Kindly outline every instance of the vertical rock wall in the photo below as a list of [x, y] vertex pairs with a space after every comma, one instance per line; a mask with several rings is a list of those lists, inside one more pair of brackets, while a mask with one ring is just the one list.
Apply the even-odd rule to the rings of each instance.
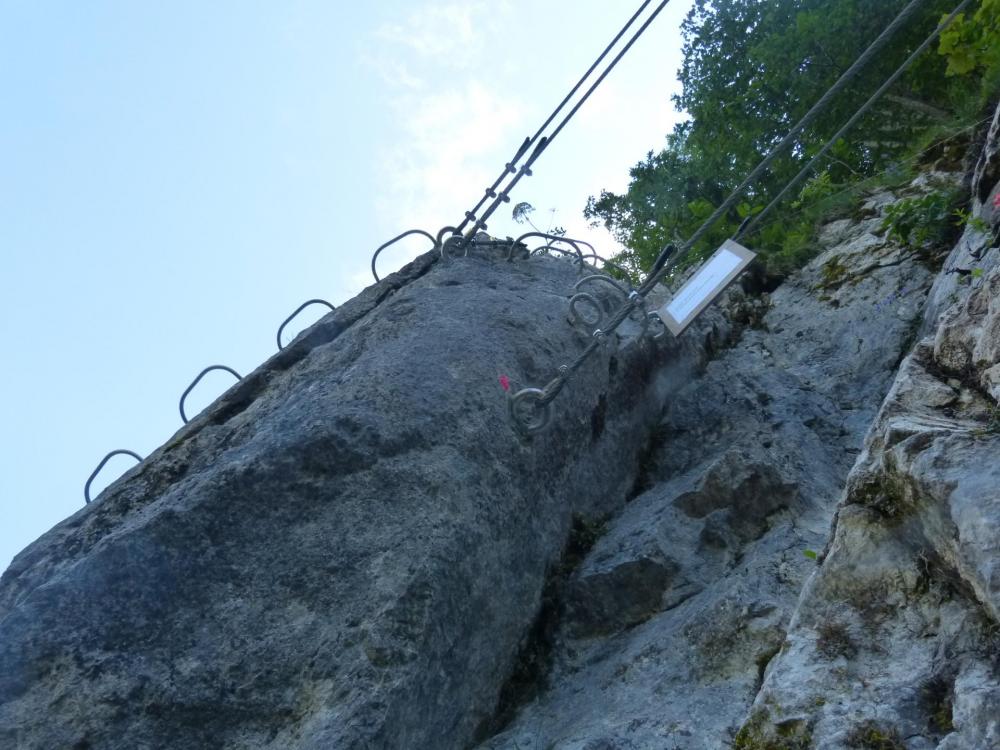
[[[881, 229], [885, 207], [898, 197], [885, 193], [869, 197], [858, 218], [837, 221], [824, 228], [819, 256], [775, 291], [763, 319], [669, 400], [647, 468], [646, 490], [609, 522], [607, 531], [563, 589], [563, 614], [545, 692], [523, 710], [509, 728], [482, 746], [498, 750], [622, 750], [664, 748], [692, 750], [728, 747], [758, 693], [765, 667], [782, 646], [799, 593], [825, 543], [844, 482], [861, 449], [863, 438], [918, 327], [934, 274], [909, 251], [888, 240]], [[939, 175], [941, 180], [957, 181], [958, 175]], [[911, 189], [927, 190], [926, 180]]]
[[949, 259], [935, 286], [924, 329], [928, 334], [905, 360], [866, 439], [865, 450], [851, 472], [830, 545], [803, 593], [787, 638], [772, 665], [741, 736], [750, 748], [776, 741], [791, 728], [817, 748], [870, 747], [952, 750], [977, 750], [1000, 747], [1000, 363], [1000, 251], [995, 244], [1000, 218], [996, 197], [1000, 191], [1000, 160], [996, 154], [1000, 109], [973, 181], [974, 212], [990, 226], [989, 231], [969, 226]]
[[544, 383], [590, 341], [567, 322], [567, 299], [579, 274], [574, 263], [543, 257], [508, 262], [486, 251], [442, 263], [427, 255], [335, 311], [233, 389], [96, 500], [23, 551], [0, 580], [0, 748], [39, 748], [465, 748], [494, 712], [500, 691], [538, 608], [548, 571], [560, 558], [574, 515], [597, 516], [619, 509], [636, 480], [638, 458], [667, 393], [704, 359], [704, 340], [652, 342], [630, 324], [580, 371], [555, 402], [553, 427], [536, 439], [524, 440], [512, 429], [498, 376], [507, 375], [515, 388]]
[[[445, 263], [426, 255], [328, 316], [238, 385], [87, 507], [22, 551], [0, 580], [0, 746], [23, 748], [385, 748], [559, 750], [890, 748], [956, 750], [1000, 747], [1000, 295], [998, 113], [973, 182], [975, 212], [992, 230], [969, 227], [939, 274], [881, 230], [885, 209], [901, 195], [870, 195], [859, 215], [825, 226], [817, 258], [758, 307], [725, 317], [713, 310], [685, 337], [652, 342], [631, 322], [577, 374], [556, 401], [552, 428], [529, 440], [511, 429], [500, 375], [518, 387], [543, 384], [590, 341], [567, 321], [567, 301], [579, 273], [571, 263], [543, 257], [508, 263], [485, 249]], [[939, 173], [911, 185], [912, 194], [962, 176]]]

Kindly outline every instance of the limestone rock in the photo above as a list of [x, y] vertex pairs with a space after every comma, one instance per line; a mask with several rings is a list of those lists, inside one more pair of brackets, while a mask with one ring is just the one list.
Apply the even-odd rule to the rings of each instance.
[[[1000, 747], [1000, 287], [998, 112], [972, 180], [973, 211], [992, 231], [969, 224], [938, 274], [882, 232], [884, 212], [900, 196], [886, 190], [868, 197], [859, 217], [832, 222], [820, 232], [817, 258], [766, 297], [732, 292], [679, 339], [644, 337], [632, 319], [581, 369], [558, 397], [550, 430], [529, 438], [512, 429], [502, 385], [541, 386], [588, 344], [592, 333], [566, 316], [578, 269], [563, 258], [499, 258], [503, 244], [485, 238], [465, 257], [424, 256], [329, 315], [237, 385], [96, 500], [23, 551], [0, 580], [0, 746], [23, 748], [135, 748], [599, 750], [833, 749], [980, 750]], [[607, 314], [616, 304], [613, 284], [594, 284], [595, 306]], [[908, 189], [930, 189], [928, 177]]]
[[[791, 722], [809, 737], [810, 746], [822, 750], [847, 747], [897, 747], [912, 750], [977, 750], [1000, 747], [1000, 464], [1000, 420], [995, 379], [1000, 359], [1000, 255], [980, 240], [975, 273], [929, 310], [934, 323], [927, 336], [904, 361], [865, 441], [865, 448], [849, 477], [832, 539], [819, 567], [804, 589], [781, 651], [768, 667], [764, 685], [741, 732], [748, 743], [776, 741]], [[946, 271], [969, 256], [969, 229], [944, 266]]]
[[567, 299], [578, 276], [574, 264], [548, 257], [508, 262], [486, 249], [444, 263], [426, 255], [324, 318], [190, 423], [140, 466], [20, 554], [0, 580], [0, 747], [34, 748], [466, 748], [494, 711], [501, 687], [537, 610], [547, 572], [558, 560], [575, 514], [600, 517], [619, 508], [636, 480], [639, 452], [666, 396], [701, 364], [711, 326], [724, 336], [725, 322], [714, 312], [700, 333], [680, 342], [639, 338], [632, 323], [581, 369], [557, 400], [552, 428], [538, 438], [523, 440], [511, 426], [498, 376], [506, 374], [515, 388], [542, 384], [583, 349], [590, 336], [567, 323]]
[[814, 261], [771, 294], [771, 307], [733, 348], [720, 352], [704, 372], [670, 398], [647, 464], [646, 489], [609, 522], [607, 529], [566, 585], [560, 625], [555, 631], [546, 691], [529, 703], [506, 730], [482, 745], [485, 750], [721, 748], [728, 746], [755, 699], [765, 666], [781, 646], [800, 591], [814, 563], [804, 553], [822, 549], [845, 480], [920, 317], [933, 274], [881, 234], [879, 209], [889, 198], [873, 201], [869, 218], [861, 222], [842, 222], [822, 233], [823, 250]]

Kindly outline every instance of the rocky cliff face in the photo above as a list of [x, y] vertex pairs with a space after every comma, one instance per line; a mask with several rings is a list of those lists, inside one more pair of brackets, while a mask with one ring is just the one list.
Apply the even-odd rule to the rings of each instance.
[[0, 747], [48, 748], [358, 747], [463, 748], [491, 722], [503, 684], [540, 605], [548, 570], [557, 564], [575, 519], [602, 517], [620, 510], [636, 481], [640, 453], [670, 388], [685, 382], [726, 326], [706, 321], [703, 336], [655, 343], [629, 322], [559, 396], [551, 429], [526, 441], [511, 427], [500, 374], [517, 386], [543, 382], [579, 353], [590, 337], [567, 323], [567, 298], [579, 276], [575, 264], [543, 257], [507, 262], [499, 252], [442, 262], [426, 255], [330, 315], [233, 389], [95, 501], [21, 552], [0, 581]]
[[[802, 594], [781, 650], [770, 666], [742, 735], [746, 747], [766, 747], [789, 735], [800, 738], [805, 748], [876, 747], [954, 750], [1000, 747], [1000, 409], [1000, 250], [992, 243], [996, 236], [969, 227], [950, 256], [936, 285], [923, 329], [929, 333], [905, 359], [865, 439], [864, 450], [851, 471], [828, 548]], [[1000, 171], [995, 145], [988, 147], [974, 174], [974, 209], [995, 229], [1000, 223], [996, 201]], [[995, 144], [999, 121], [994, 119], [990, 142]]]
[[[523, 711], [512, 727], [486, 745], [491, 748], [725, 748], [744, 719], [759, 690], [764, 669], [782, 646], [802, 586], [815, 565], [805, 553], [823, 549], [841, 490], [920, 317], [933, 274], [880, 234], [881, 209], [894, 198], [882, 193], [865, 203], [862, 220], [841, 220], [827, 227], [821, 239], [825, 249], [810, 265], [776, 290], [760, 323], [670, 399], [660, 424], [647, 489], [621, 512], [568, 583], [564, 621], [557, 637], [549, 691]], [[654, 568], [665, 572], [650, 581]]]
[[[511, 428], [499, 375], [519, 386], [541, 384], [585, 346], [587, 333], [567, 321], [567, 299], [579, 274], [572, 263], [545, 257], [508, 262], [487, 249], [445, 262], [426, 255], [328, 316], [238, 385], [99, 498], [23, 551], [0, 580], [0, 746], [22, 748], [442, 748], [612, 750], [687, 748], [1000, 748], [1000, 257], [990, 234], [969, 227], [939, 272], [884, 236], [881, 216], [898, 195], [870, 195], [859, 216], [826, 226], [817, 259], [761, 301], [730, 294], [728, 315], [713, 310], [680, 340], [652, 340], [630, 324], [579, 372], [556, 401], [552, 427], [529, 440]], [[974, 177], [975, 209], [993, 228], [998, 225], [996, 123]]]

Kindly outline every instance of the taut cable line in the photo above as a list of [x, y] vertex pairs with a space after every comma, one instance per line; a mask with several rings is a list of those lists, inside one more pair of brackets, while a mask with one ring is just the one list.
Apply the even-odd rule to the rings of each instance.
[[[913, 166], [927, 153], [980, 127], [992, 119], [991, 115], [965, 126], [940, 139], [934, 141], [914, 154], [890, 165], [886, 168], [855, 183], [851, 183], [832, 193], [821, 198], [820, 202], [829, 201], [856, 192], [866, 189], [870, 184], [894, 170], [907, 166]], [[780, 221], [781, 217], [772, 217], [770, 220], [755, 226], [756, 231], [769, 227]], [[803, 209], [790, 211], [786, 216], [796, 217], [804, 213]], [[746, 234], [748, 230], [744, 229], [742, 234]]]
[[787, 134], [760, 162], [743, 181], [714, 211], [682, 246], [672, 259], [671, 266], [675, 266], [711, 228], [724, 215], [733, 207], [749, 186], [753, 184], [777, 158], [826, 107], [833, 98], [843, 90], [863, 67], [887, 44], [890, 39], [915, 13], [923, 0], [912, 0], [794, 126]]
[[[532, 174], [531, 167], [574, 116], [670, 1], [662, 0], [633, 34], [550, 134], [542, 135], [548, 128], [650, 5], [653, 0], [644, 0], [638, 8], [533, 136], [524, 140], [511, 161], [507, 163], [499, 176], [471, 211], [467, 211], [463, 220], [456, 226], [444, 226], [435, 236], [423, 230], [415, 229], [401, 234], [378, 247], [372, 258], [372, 273], [377, 283], [380, 279], [375, 269], [375, 261], [380, 253], [405, 237], [420, 233], [433, 241], [432, 250], [437, 251], [442, 259], [449, 258], [453, 251], [466, 253], [480, 231], [487, 229], [487, 222], [500, 205], [510, 201], [510, 193], [521, 179]], [[492, 201], [480, 217], [475, 216], [490, 199]], [[507, 185], [498, 191], [507, 175], [513, 175]], [[528, 159], [520, 166], [516, 166], [526, 154]]]
[[[675, 254], [673, 244], [664, 247], [647, 277], [638, 289], [632, 291], [606, 325], [593, 331], [591, 342], [572, 363], [560, 367], [556, 376], [542, 389], [524, 388], [511, 398], [509, 405], [512, 418], [525, 435], [545, 428], [551, 416], [551, 403], [558, 395], [571, 375], [598, 349], [608, 333], [614, 331], [635, 310], [640, 310], [645, 317], [645, 296], [740, 198], [747, 188], [755, 182], [784, 150], [789, 146], [885, 45], [896, 32], [915, 14], [923, 0], [912, 0], [895, 18], [750, 173], [744, 180], [702, 224]], [[530, 175], [530, 166], [577, 110], [664, 6], [665, 1], [654, 12], [583, 98], [549, 137], [540, 141], [529, 159], [477, 223], [475, 229], [479, 228], [526, 172]], [[579, 293], [571, 302], [571, 311], [578, 322], [587, 322], [574, 307], [577, 300], [593, 304], [586, 293]], [[952, 17], [970, 0], [964, 0]]]
[[[495, 188], [509, 172], [513, 171], [514, 175], [504, 189], [493, 197], [492, 202], [481, 217], [475, 219], [473, 226], [465, 235], [467, 240], [485, 228], [488, 220], [501, 204], [510, 201], [509, 194], [522, 177], [532, 175], [531, 167], [577, 112], [647, 29], [670, 0], [662, 0], [590, 87], [561, 121], [552, 133], [537, 140], [534, 149], [524, 164], [515, 170], [510, 164], [495, 187], [488, 191], [495, 193]], [[581, 85], [650, 2], [646, 0], [591, 68], [574, 90]], [[568, 96], [548, 121], [552, 121], [568, 100]], [[522, 146], [523, 151], [519, 151], [519, 157], [530, 148], [531, 143], [527, 141]], [[472, 218], [467, 214], [466, 221], [460, 226], [464, 227]]]
[[532, 137], [526, 138], [511, 160], [497, 178], [491, 187], [487, 188], [483, 196], [471, 211], [466, 212], [465, 218], [456, 228], [456, 233], [462, 234], [469, 221], [476, 221], [476, 214], [489, 199], [497, 197], [497, 189], [507, 175], [516, 173], [517, 164], [524, 155], [538, 140], [544, 131], [576, 93], [650, 3], [653, 0], [645, 0], [639, 8], [617, 34], [574, 86], [538, 129]]
[[764, 209], [744, 222], [733, 236], [735, 242], [743, 236], [750, 233], [782, 200], [789, 192], [811, 173], [815, 166], [829, 151], [870, 109], [917, 59], [939, 36], [971, 2], [971, 0], [963, 0], [914, 51], [882, 85], [857, 111], [824, 145], [820, 150], [796, 176], [792, 178], [778, 194], [766, 205]]

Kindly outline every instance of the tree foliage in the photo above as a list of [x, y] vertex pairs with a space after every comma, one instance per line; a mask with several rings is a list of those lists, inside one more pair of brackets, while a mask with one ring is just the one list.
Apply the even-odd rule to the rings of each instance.
[[[622, 195], [605, 191], [589, 200], [584, 216], [607, 227], [627, 249], [621, 259], [635, 270], [648, 266], [666, 242], [686, 239], [827, 90], [901, 10], [908, 0], [697, 0], [682, 27], [685, 60], [679, 75], [683, 90], [673, 100], [690, 117], [667, 136], [665, 148], [632, 167], [629, 188]], [[1000, 62], [1000, 0], [983, 0], [977, 11], [959, 22], [942, 38], [940, 52], [932, 49], [922, 56], [868, 115], [831, 152], [821, 170], [799, 195], [795, 212], [808, 215], [811, 208], [836, 198], [838, 187], [879, 172], [904, 158], [927, 132], [977, 111], [984, 105], [980, 84]], [[695, 250], [702, 256], [732, 234], [746, 216], [762, 208], [930, 33], [954, 4], [954, 0], [930, 0], [798, 139], [795, 144], [744, 197], [740, 205], [713, 228]], [[774, 221], [769, 218], [752, 240], [777, 268], [803, 261], [816, 217], [790, 222], [785, 214]]]

